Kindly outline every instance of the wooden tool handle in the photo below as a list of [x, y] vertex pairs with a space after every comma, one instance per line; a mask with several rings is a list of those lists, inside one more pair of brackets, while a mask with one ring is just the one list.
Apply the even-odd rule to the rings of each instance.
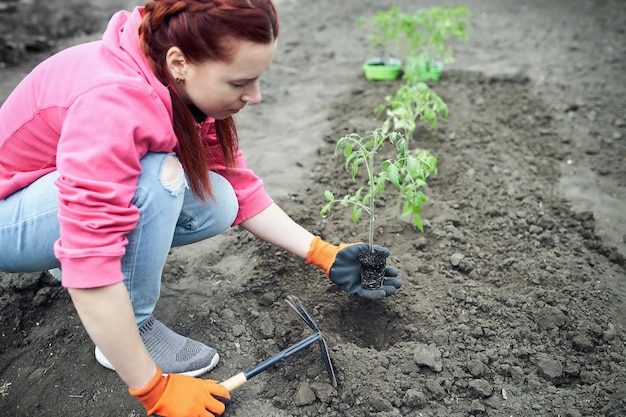
[[235, 375], [220, 383], [222, 385], [230, 392], [238, 388], [246, 383], [248, 379], [247, 378], [243, 372], [240, 373]]

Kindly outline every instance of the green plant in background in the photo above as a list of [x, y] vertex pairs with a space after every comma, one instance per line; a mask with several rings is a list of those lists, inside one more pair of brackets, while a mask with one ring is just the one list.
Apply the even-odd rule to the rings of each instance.
[[[375, 109], [375, 117], [380, 118], [384, 111], [385, 117], [381, 129], [383, 133], [394, 130], [403, 132], [405, 147], [408, 148], [419, 120], [429, 123], [428, 129], [432, 131], [437, 127], [438, 117], [448, 118], [448, 108], [444, 101], [431, 89], [424, 82], [414, 83], [404, 82], [394, 95], [385, 96], [385, 103], [378, 105]], [[407, 179], [413, 176], [411, 164], [401, 164], [397, 165], [398, 177]], [[404, 192], [398, 196], [398, 210], [403, 216], [407, 214], [406, 200]], [[406, 150], [407, 154], [420, 160], [426, 160], [429, 154], [425, 154], [423, 150]], [[413, 219], [420, 222], [419, 227], [422, 231], [421, 217], [417, 217]], [[421, 197], [422, 195], [408, 198], [409, 202]], [[436, 159], [432, 160], [428, 159], [436, 164]]]
[[433, 130], [437, 127], [438, 115], [444, 119], [448, 117], [448, 108], [445, 102], [441, 99], [437, 93], [428, 87], [428, 85], [422, 82], [416, 83], [405, 83], [396, 91], [394, 95], [389, 95], [385, 97], [385, 103], [378, 105], [375, 109], [375, 117], [379, 119], [384, 112], [385, 117], [382, 127], [384, 133], [392, 130], [401, 130], [408, 144], [411, 141], [418, 121], [427, 121], [430, 125], [428, 130]]
[[414, 82], [429, 79], [438, 80], [438, 76], [429, 75], [428, 71], [433, 70], [441, 71], [441, 64], [438, 60], [448, 62], [453, 60], [453, 52], [449, 42], [453, 40], [468, 40], [467, 32], [470, 28], [469, 17], [471, 13], [469, 9], [463, 6], [453, 7], [438, 6], [425, 9], [419, 9], [413, 13], [402, 12], [398, 6], [393, 6], [387, 10], [380, 11], [370, 17], [362, 17], [357, 22], [360, 27], [366, 26], [373, 27], [367, 38], [375, 46], [387, 51], [393, 48], [403, 50], [405, 57], [404, 79]]
[[407, 39], [408, 48], [411, 52], [406, 55], [413, 56], [427, 54], [432, 58], [449, 62], [453, 61], [453, 51], [449, 44], [453, 39], [467, 41], [467, 33], [470, 28], [469, 19], [470, 13], [469, 9], [463, 6], [453, 8], [440, 6], [427, 9], [421, 9], [410, 15], [406, 15], [403, 22], [406, 28], [404, 32]]
[[[363, 136], [356, 133], [351, 133], [338, 140], [335, 150], [335, 155], [342, 153], [345, 158], [345, 169], [351, 173], [352, 179], [356, 180], [361, 168], [365, 169], [367, 180], [367, 187], [361, 187], [353, 194], [348, 194], [340, 198], [336, 198], [332, 191], [326, 190], [324, 194], [327, 202], [320, 212], [321, 217], [326, 217], [334, 205], [338, 204], [343, 207], [351, 207], [352, 220], [355, 224], [359, 223], [364, 211], [368, 216], [369, 224], [368, 239], [370, 250], [373, 250], [373, 241], [375, 218], [375, 199], [385, 191], [385, 186], [389, 182], [398, 190], [402, 204], [401, 216], [412, 216], [413, 223], [419, 230], [423, 231], [423, 227], [420, 212], [422, 203], [426, 201], [426, 197], [422, 190], [427, 187], [426, 179], [432, 174], [436, 174], [437, 166], [437, 159], [427, 151], [407, 152], [406, 140], [400, 132], [394, 131], [386, 131], [380, 128], [368, 132]], [[384, 147], [385, 143], [393, 144], [398, 152], [395, 158], [385, 160], [381, 163], [379, 171], [375, 167], [375, 156]]]
[[374, 31], [368, 33], [367, 40], [374, 46], [382, 51], [383, 58], [388, 56], [390, 47], [400, 38], [401, 34], [400, 18], [401, 12], [399, 7], [394, 6], [387, 10], [378, 12], [373, 17], [362, 17], [357, 20], [358, 27], [370, 26], [374, 26]]

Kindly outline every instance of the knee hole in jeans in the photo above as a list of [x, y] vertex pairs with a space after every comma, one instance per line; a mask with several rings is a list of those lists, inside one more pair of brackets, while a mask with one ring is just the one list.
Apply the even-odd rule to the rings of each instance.
[[164, 160], [161, 168], [160, 179], [165, 189], [167, 189], [172, 195], [176, 195], [182, 192], [187, 186], [183, 168], [177, 157], [169, 154]]

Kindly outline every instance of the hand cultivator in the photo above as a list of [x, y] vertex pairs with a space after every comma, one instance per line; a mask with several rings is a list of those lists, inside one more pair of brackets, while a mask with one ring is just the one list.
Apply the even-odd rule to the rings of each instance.
[[319, 343], [323, 361], [331, 383], [334, 387], [338, 386], [328, 351], [328, 348], [319, 328], [313, 320], [309, 313], [304, 308], [301, 301], [296, 296], [288, 296], [286, 300], [288, 304], [305, 322], [315, 333], [308, 337], [282, 351], [255, 366], [232, 377], [220, 383], [230, 391], [232, 391], [246, 383], [249, 379], [270, 368], [290, 356], [302, 350], [315, 342]]

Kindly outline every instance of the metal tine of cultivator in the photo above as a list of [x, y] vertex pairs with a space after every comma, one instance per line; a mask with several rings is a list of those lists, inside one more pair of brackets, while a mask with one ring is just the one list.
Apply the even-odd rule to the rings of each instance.
[[327, 372], [332, 386], [336, 388], [337, 384], [336, 376], [334, 371], [330, 357], [325, 339], [321, 336], [321, 332], [319, 341], [321, 352], [322, 358]]
[[319, 328], [312, 318], [312, 316], [307, 312], [302, 303], [296, 296], [288, 295], [285, 300], [291, 308], [320, 336], [319, 341], [322, 358], [331, 383], [333, 387], [337, 387], [337, 382], [325, 339], [323, 337]]
[[307, 325], [317, 332], [321, 332], [319, 328], [313, 320], [309, 313], [305, 309], [301, 301], [297, 297], [292, 295], [287, 295], [286, 301], [291, 308], [307, 323]]

